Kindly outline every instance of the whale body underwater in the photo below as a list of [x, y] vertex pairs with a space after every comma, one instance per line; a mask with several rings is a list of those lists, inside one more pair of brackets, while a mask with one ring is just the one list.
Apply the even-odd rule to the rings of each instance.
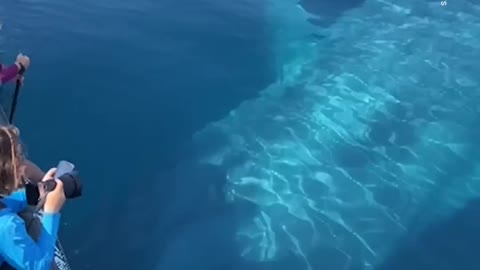
[[[470, 34], [479, 31], [480, 19], [475, 13], [479, 5], [464, 0], [455, 8], [445, 10], [431, 2], [405, 1], [400, 4], [377, 0], [361, 2], [354, 7], [338, 12], [339, 16], [323, 27], [313, 22], [322, 16], [308, 11], [292, 1], [273, 2], [266, 22], [272, 24], [274, 41], [272, 48], [278, 56], [276, 64], [282, 75], [256, 98], [245, 101], [224, 118], [209, 125], [195, 134], [191, 146], [194, 157], [179, 168], [175, 175], [190, 174], [177, 183], [178, 199], [171, 204], [172, 216], [178, 215], [177, 209], [183, 209], [184, 216], [172, 232], [162, 251], [157, 269], [334, 269], [373, 269], [384, 261], [403, 237], [450, 215], [480, 193], [477, 150], [479, 146], [475, 139], [479, 134], [474, 128], [478, 123], [480, 95], [474, 91], [478, 86], [474, 71], [480, 69], [471, 54], [478, 54], [479, 35]], [[296, 10], [295, 14], [286, 14], [284, 10]], [[311, 39], [318, 34], [322, 39]]]

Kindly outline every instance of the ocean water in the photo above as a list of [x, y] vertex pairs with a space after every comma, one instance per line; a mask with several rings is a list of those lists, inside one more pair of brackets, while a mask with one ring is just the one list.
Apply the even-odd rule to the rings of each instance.
[[[480, 5], [474, 1], [405, 0], [400, 3], [378, 0], [352, 1], [239, 1], [232, 3], [218, 1], [78, 0], [66, 1], [2, 0], [0, 7], [0, 38], [1, 62], [10, 62], [20, 50], [33, 58], [15, 120], [21, 131], [31, 159], [46, 169], [65, 158], [77, 164], [85, 183], [85, 197], [68, 203], [64, 211], [60, 236], [73, 269], [170, 269], [241, 270], [300, 269], [311, 270], [478, 269], [475, 253], [478, 247], [480, 177], [478, 164], [480, 97], [478, 77], [480, 66]], [[2, 94], [2, 104], [8, 104], [9, 87]]]

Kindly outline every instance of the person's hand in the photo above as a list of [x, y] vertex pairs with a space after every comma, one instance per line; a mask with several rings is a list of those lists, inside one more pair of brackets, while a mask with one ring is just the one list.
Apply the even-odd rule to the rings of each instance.
[[[56, 184], [56, 186], [54, 190], [49, 192], [46, 196], [44, 207], [44, 213], [58, 213], [62, 208], [66, 200], [65, 193], [64, 194], [63, 184], [60, 180], [56, 179], [55, 178]], [[43, 181], [54, 179], [56, 168], [51, 168], [45, 175], [42, 180]]]
[[26, 70], [27, 68], [28, 70], [28, 68], [30, 64], [30, 58], [28, 56], [24, 55], [21, 52], [19, 55], [18, 53], [16, 60], [16, 64], [20, 64], [24, 66]]

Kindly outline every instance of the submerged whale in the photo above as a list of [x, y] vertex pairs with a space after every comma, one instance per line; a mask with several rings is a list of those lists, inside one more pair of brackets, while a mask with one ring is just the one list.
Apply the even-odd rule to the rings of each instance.
[[[228, 234], [229, 259], [224, 260], [208, 254], [214, 269], [224, 267], [234, 260], [237, 269], [273, 269], [280, 264], [289, 269], [375, 269], [404, 235], [424, 227], [453, 212], [468, 200], [480, 194], [476, 149], [474, 125], [479, 117], [476, 72], [480, 67], [471, 54], [478, 56], [479, 37], [469, 32], [479, 32], [480, 18], [474, 13], [479, 7], [467, 1], [461, 1], [460, 7], [448, 10], [429, 2], [405, 1], [400, 4], [381, 0], [367, 0], [360, 6], [345, 13], [326, 28], [319, 28], [308, 21], [316, 17], [292, 1], [283, 0], [272, 3], [269, 15], [277, 64], [283, 75], [262, 92], [260, 97], [246, 101], [222, 120], [211, 123], [204, 129], [195, 134], [193, 144], [198, 151], [195, 162], [221, 168], [226, 172], [225, 199], [230, 205], [250, 204], [249, 214], [228, 225], [235, 231]], [[190, 240], [195, 242], [191, 250], [198, 249], [215, 227], [226, 226], [225, 219], [219, 218], [186, 228], [168, 249], [167, 254], [187, 253], [184, 248]], [[165, 257], [163, 266], [171, 266], [175, 257]], [[193, 236], [196, 226], [206, 233], [201, 237]], [[312, 40], [309, 34], [322, 34], [325, 38]], [[204, 269], [198, 258], [197, 269]], [[460, 162], [461, 172], [454, 170]]]

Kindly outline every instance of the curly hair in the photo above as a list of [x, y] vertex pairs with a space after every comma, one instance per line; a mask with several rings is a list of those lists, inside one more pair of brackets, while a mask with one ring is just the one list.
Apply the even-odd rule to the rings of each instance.
[[25, 167], [23, 164], [23, 156], [19, 138], [19, 130], [14, 126], [4, 126], [0, 127], [0, 195], [7, 196], [18, 189], [23, 186], [25, 173]]

